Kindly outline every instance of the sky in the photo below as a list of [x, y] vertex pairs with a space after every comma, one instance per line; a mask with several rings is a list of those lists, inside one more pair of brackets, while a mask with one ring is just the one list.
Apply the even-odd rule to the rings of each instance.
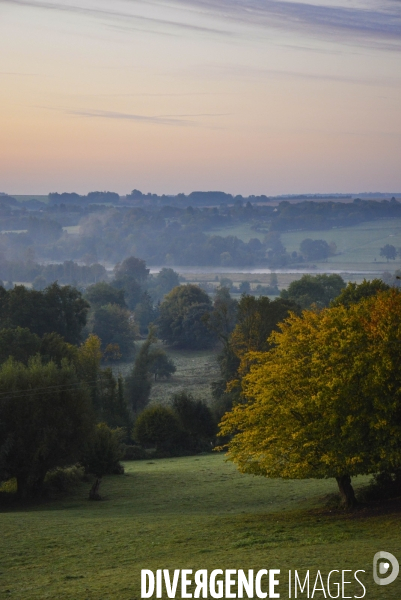
[[271, 0], [0, 0], [0, 192], [15, 194], [46, 194], [50, 192], [109, 190], [124, 194], [135, 188], [145, 192], [173, 194], [198, 190], [220, 190], [235, 194], [354, 193], [372, 191], [401, 192], [401, 0], [316, 0], [312, 2]]

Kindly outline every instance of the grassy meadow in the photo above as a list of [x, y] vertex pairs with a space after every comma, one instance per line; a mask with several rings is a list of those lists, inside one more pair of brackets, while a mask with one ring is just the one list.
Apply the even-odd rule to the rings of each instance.
[[[202, 400], [208, 404], [211, 404], [211, 383], [220, 378], [220, 373], [217, 362], [217, 358], [218, 350], [179, 350], [167, 347], [160, 343], [160, 347], [172, 358], [176, 366], [177, 370], [169, 380], [163, 380], [153, 381], [150, 399], [150, 402], [154, 404], [168, 404], [172, 395], [184, 389], [194, 395], [196, 399]], [[129, 362], [121, 363], [112, 367], [115, 374], [121, 373], [125, 378], [132, 368], [133, 361]], [[138, 347], [142, 342], [137, 342]]]
[[[401, 247], [401, 219], [384, 219], [364, 223], [354, 226], [319, 231], [313, 230], [309, 231], [305, 230], [283, 233], [281, 237], [282, 242], [288, 252], [299, 251], [300, 244], [305, 238], [322, 239], [329, 243], [334, 242], [337, 247], [337, 253], [324, 262], [315, 261], [317, 267], [332, 270], [361, 270], [382, 272], [386, 270], [392, 271], [401, 267], [401, 257], [387, 263], [386, 259], [380, 256], [380, 248], [388, 244], [394, 245], [397, 249]], [[265, 234], [252, 230], [248, 223], [237, 226], [212, 231], [217, 235], [234, 235], [246, 242], [253, 238], [258, 238], [262, 240]]]
[[394, 245], [397, 249], [401, 247], [401, 219], [386, 219], [365, 223], [352, 227], [348, 227], [316, 232], [310, 231], [294, 232], [283, 234], [281, 238], [284, 245], [288, 251], [299, 250], [299, 246], [303, 239], [309, 238], [316, 239], [323, 239], [329, 243], [333, 241], [337, 247], [337, 256], [330, 257], [325, 265], [329, 268], [367, 268], [380, 271], [391, 270], [401, 267], [401, 261], [400, 257], [388, 263], [384, 257], [380, 257], [380, 248], [388, 244]]
[[[383, 549], [401, 557], [401, 506], [392, 503], [380, 511], [364, 510], [349, 514], [326, 507], [326, 496], [336, 491], [334, 480], [316, 480], [297, 481], [269, 480], [241, 474], [219, 454], [200, 456], [125, 463], [126, 475], [105, 477], [102, 486], [103, 502], [89, 502], [87, 498], [90, 482], [80, 484], [75, 491], [63, 499], [35, 505], [4, 509], [0, 514], [0, 598], [76, 600], [132, 600], [140, 598], [140, 569], [246, 569], [278, 568], [282, 570], [280, 590], [282, 599], [288, 597], [285, 583], [288, 569], [321, 571], [327, 575], [331, 569], [364, 569], [367, 573], [359, 575], [367, 588], [366, 599], [399, 599], [400, 586], [397, 582], [387, 587], [374, 586], [372, 579], [372, 560], [375, 553]], [[314, 598], [324, 598], [323, 593], [317, 592]], [[359, 586], [354, 593], [361, 595]]]

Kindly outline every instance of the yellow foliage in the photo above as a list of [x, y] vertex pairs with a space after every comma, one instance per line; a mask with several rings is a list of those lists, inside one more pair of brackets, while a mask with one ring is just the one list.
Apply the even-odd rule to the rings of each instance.
[[102, 357], [101, 345], [101, 341], [99, 337], [93, 334], [91, 334], [83, 344], [78, 349], [78, 353], [77, 364], [80, 374], [85, 381], [94, 381], [97, 377]]
[[14, 494], [18, 493], [17, 492], [17, 480], [15, 477], [5, 481], [0, 484], [0, 492]]
[[304, 311], [300, 317], [292, 314], [269, 339], [273, 349], [266, 352], [247, 352], [242, 359], [248, 366], [241, 381], [244, 402], [225, 415], [220, 425], [220, 435], [233, 436], [228, 444], [228, 457], [236, 463], [241, 471], [275, 477], [305, 478], [310, 477], [335, 477], [372, 472], [401, 465], [401, 294], [393, 289], [348, 307], [338, 306], [317, 312]]

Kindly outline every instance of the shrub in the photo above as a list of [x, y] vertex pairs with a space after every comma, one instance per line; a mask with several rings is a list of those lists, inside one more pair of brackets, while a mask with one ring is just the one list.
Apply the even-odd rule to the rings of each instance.
[[58, 467], [48, 472], [45, 478], [45, 485], [54, 490], [60, 492], [65, 492], [76, 486], [80, 482], [84, 480], [85, 476], [85, 468], [78, 464], [64, 468]]
[[148, 458], [148, 454], [143, 448], [138, 445], [124, 445], [123, 448], [124, 454], [122, 460], [126, 461], [131, 460], [140, 460]]
[[155, 447], [157, 452], [168, 453], [180, 452], [182, 448], [183, 435], [184, 433], [180, 421], [175, 412], [171, 409], [160, 405], [156, 405], [146, 409], [139, 415], [135, 424], [134, 433], [134, 437], [143, 447]]
[[368, 501], [383, 500], [401, 496], [401, 469], [391, 472], [386, 471], [375, 474], [369, 484], [369, 485], [360, 490], [358, 494], [358, 498], [363, 501]]
[[0, 485], [0, 493], [11, 494], [16, 494], [17, 492], [17, 479], [14, 477], [15, 478], [11, 478], [6, 481], [2, 482]]

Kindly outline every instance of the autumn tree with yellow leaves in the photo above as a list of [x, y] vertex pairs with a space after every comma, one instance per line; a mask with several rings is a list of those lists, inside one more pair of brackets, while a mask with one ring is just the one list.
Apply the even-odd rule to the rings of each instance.
[[224, 416], [220, 425], [220, 435], [231, 437], [227, 445], [229, 459], [236, 463], [240, 471], [270, 477], [297, 478], [336, 478], [345, 505], [352, 508], [356, 502], [351, 482], [353, 476], [397, 469], [401, 464], [401, 294], [393, 289], [348, 306], [338, 306], [318, 311], [304, 311], [301, 316], [292, 314], [269, 339], [271, 349], [260, 352], [248, 352], [245, 357], [251, 367], [241, 380], [244, 402], [238, 404]]

